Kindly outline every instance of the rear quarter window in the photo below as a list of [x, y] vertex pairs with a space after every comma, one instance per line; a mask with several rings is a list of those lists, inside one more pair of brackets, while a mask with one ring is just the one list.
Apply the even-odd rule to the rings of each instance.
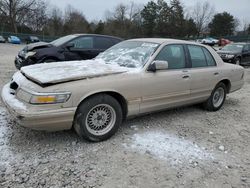
[[209, 51], [205, 48], [203, 48], [204, 53], [206, 58], [207, 64], [209, 66], [216, 66], [216, 63], [213, 57]]

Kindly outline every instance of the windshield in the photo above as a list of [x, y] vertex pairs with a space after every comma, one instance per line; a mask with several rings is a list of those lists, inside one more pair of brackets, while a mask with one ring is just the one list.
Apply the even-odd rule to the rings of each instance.
[[228, 51], [241, 52], [243, 48], [243, 45], [241, 44], [230, 44], [228, 45], [227, 45], [220, 50], [224, 51]]
[[69, 36], [62, 37], [58, 39], [51, 42], [52, 45], [57, 47], [62, 45], [68, 41], [69, 41], [75, 38], [77, 36], [73, 35], [67, 35]]
[[114, 46], [102, 53], [97, 56], [96, 59], [100, 59], [105, 61], [107, 63], [113, 63], [117, 64], [121, 66], [132, 68], [138, 68], [143, 67], [149, 58], [155, 51], [159, 45], [160, 44], [138, 41], [126, 41], [118, 44]]

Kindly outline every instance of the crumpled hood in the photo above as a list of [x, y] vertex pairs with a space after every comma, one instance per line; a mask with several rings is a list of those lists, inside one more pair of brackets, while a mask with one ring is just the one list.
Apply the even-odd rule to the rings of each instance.
[[51, 43], [41, 42], [36, 42], [38, 43], [33, 43], [26, 46], [26, 50], [29, 51], [31, 51], [35, 49], [48, 47], [53, 45], [49, 44]]
[[107, 76], [107, 75], [123, 73], [128, 71], [130, 69], [114, 64], [107, 64], [101, 60], [85, 60], [81, 61], [70, 61], [50, 63], [46, 63], [33, 65], [21, 68], [21, 72], [24, 76], [40, 85], [44, 86], [71, 81], [102, 76]]

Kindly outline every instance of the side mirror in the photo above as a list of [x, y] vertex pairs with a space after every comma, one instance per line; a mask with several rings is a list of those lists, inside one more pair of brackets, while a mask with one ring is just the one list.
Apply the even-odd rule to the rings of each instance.
[[73, 48], [75, 46], [74, 43], [68, 43], [67, 45], [66, 43], [66, 48], [69, 49]]
[[153, 61], [150, 65], [149, 64], [148, 71], [155, 72], [158, 70], [167, 70], [168, 68], [168, 61], [164, 61], [157, 60]]

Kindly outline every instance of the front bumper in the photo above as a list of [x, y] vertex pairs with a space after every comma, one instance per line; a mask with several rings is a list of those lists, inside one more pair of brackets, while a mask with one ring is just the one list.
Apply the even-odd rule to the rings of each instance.
[[21, 69], [21, 67], [30, 65], [35, 64], [35, 62], [29, 58], [25, 59], [18, 56], [16, 56], [15, 59], [15, 65], [17, 69]]
[[24, 127], [27, 127], [36, 130], [54, 131], [65, 130], [71, 129], [73, 123], [75, 111], [76, 111], [76, 108], [62, 108], [50, 110], [43, 110], [40, 106], [40, 110], [38, 105], [34, 105], [28, 104], [20, 100], [10, 93], [9, 84], [7, 84], [3, 87], [2, 92], [2, 100], [4, 104], [12, 116], [16, 119], [17, 123]]

